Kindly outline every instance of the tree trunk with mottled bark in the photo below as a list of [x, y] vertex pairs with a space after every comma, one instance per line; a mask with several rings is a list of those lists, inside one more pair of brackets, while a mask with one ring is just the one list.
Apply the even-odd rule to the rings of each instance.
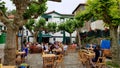
[[116, 63], [120, 65], [120, 47], [118, 43], [118, 36], [117, 38], [118, 34], [117, 36], [118, 32], [117, 33], [118, 26], [114, 27], [115, 26], [110, 26], [110, 32], [111, 42], [112, 48], [111, 46], [112, 54], [112, 60], [115, 64]]
[[15, 64], [16, 54], [16, 31], [8, 27], [7, 30], [7, 35], [6, 40], [7, 38], [6, 43], [4, 50], [4, 65], [15, 65], [16, 63]]
[[[2, 22], [5, 26], [6, 24], [7, 30], [6, 45], [5, 44], [4, 55], [4, 63], [2, 64], [9, 65], [17, 65], [15, 64], [16, 54], [16, 36], [20, 26], [21, 28], [26, 22], [27, 24], [28, 17], [27, 19], [24, 15], [25, 12], [26, 14], [26, 11], [29, 5], [33, 3], [39, 4], [43, 4], [32, 0], [11, 0], [15, 6], [16, 8], [16, 12], [14, 16], [13, 20], [9, 20], [9, 18], [4, 14], [6, 13], [2, 13], [4, 12], [0, 10], [0, 22]], [[36, 14], [32, 15], [29, 16], [31, 17], [35, 17], [36, 18]], [[40, 12], [39, 13], [39, 14], [36, 12], [38, 15], [37, 16], [41, 14], [40, 13], [44, 12], [42, 11]]]
[[70, 32], [70, 44], [72, 44], [72, 36]]
[[81, 47], [81, 40], [79, 32], [80, 34], [80, 28], [76, 30], [77, 32], [77, 36], [76, 36], [78, 41], [78, 45], [80, 49]]
[[38, 32], [34, 32], [33, 37], [34, 38], [33, 41], [35, 44], [37, 42]]

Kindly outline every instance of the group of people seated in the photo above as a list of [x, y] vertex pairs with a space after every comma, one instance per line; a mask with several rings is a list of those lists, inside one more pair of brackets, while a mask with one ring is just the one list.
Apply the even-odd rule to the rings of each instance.
[[58, 55], [59, 54], [64, 54], [64, 51], [65, 53], [68, 47], [66, 44], [62, 44], [62, 43], [57, 41], [55, 42], [53, 43], [55, 44], [50, 44], [42, 42], [44, 43], [41, 44], [42, 50], [43, 52], [48, 53], [53, 53]]
[[62, 42], [56, 41], [53, 43], [47, 43], [43, 42], [39, 44], [38, 42], [34, 43], [29, 42], [25, 42], [27, 43], [23, 45], [22, 52], [23, 50], [26, 54], [24, 55], [27, 56], [28, 52], [33, 53], [43, 53], [41, 52], [50, 53], [56, 53], [57, 54], [67, 52], [65, 51], [69, 48], [68, 47], [66, 44], [62, 44]]

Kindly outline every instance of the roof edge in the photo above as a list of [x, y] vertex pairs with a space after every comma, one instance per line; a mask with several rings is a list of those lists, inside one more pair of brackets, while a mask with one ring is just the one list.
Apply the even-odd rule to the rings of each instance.
[[72, 14], [74, 14], [74, 13], [79, 7], [79, 6], [83, 5], [84, 6], [87, 4], [85, 3], [81, 3], [74, 9], [76, 10], [73, 10]]
[[74, 14], [63, 14], [59, 13], [54, 10], [53, 11], [45, 13], [46, 14], [56, 13], [57, 14], [63, 16], [67, 15], [70, 16], [74, 16]]

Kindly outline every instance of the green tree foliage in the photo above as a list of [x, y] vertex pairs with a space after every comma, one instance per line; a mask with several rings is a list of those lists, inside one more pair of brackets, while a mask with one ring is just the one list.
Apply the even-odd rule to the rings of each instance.
[[[48, 0], [42, 0], [42, 2], [45, 2], [43, 3], [40, 4], [42, 5], [40, 5], [37, 3], [31, 3], [28, 7], [28, 8], [24, 14], [23, 15], [24, 19], [28, 19], [32, 17], [32, 18], [36, 18], [41, 14], [43, 14], [47, 9], [45, 1], [46, 2]], [[34, 15], [34, 16], [33, 17], [33, 15]]]
[[48, 22], [47, 27], [49, 29], [46, 29], [50, 32], [56, 32], [57, 26], [58, 25], [54, 22]]
[[77, 28], [82, 28], [84, 25], [84, 20], [81, 20], [77, 19], [79, 20], [74, 20], [74, 23], [76, 24], [74, 24], [77, 30]]
[[66, 21], [65, 24], [65, 31], [66, 31], [71, 34], [72, 33], [75, 31], [75, 20], [70, 19]]
[[77, 32], [76, 37], [76, 41], [80, 48], [81, 46], [81, 40], [80, 35], [81, 29], [84, 25], [84, 20], [82, 18], [84, 17], [79, 18], [81, 19], [75, 19], [75, 23], [74, 21], [75, 25], [74, 23], [76, 31]]
[[[11, 0], [15, 6], [16, 8], [16, 14], [15, 12], [13, 20], [8, 19], [8, 16], [6, 14], [6, 9], [4, 5], [4, 2], [0, 1], [0, 22], [4, 24], [5, 26], [6, 24], [7, 29], [6, 34], [7, 32], [6, 41], [6, 42], [4, 50], [4, 64], [7, 65], [15, 65], [16, 53], [16, 46], [17, 44], [16, 39], [17, 39], [16, 35], [18, 32], [20, 27], [21, 27], [26, 24], [29, 19], [34, 19], [38, 17], [45, 12], [47, 8], [46, 5], [47, 0]], [[35, 23], [34, 27], [36, 25]]]
[[120, 57], [119, 52], [120, 54], [119, 49], [120, 51], [119, 47], [117, 33], [118, 35], [117, 31], [118, 27], [120, 24], [120, 4], [119, 6], [120, 0], [88, 0], [87, 3], [87, 5], [85, 11], [82, 11], [84, 12], [78, 14], [76, 17], [77, 19], [81, 19], [81, 16], [82, 18], [83, 16], [82, 20], [83, 19], [87, 21], [94, 17], [96, 20], [99, 19], [103, 20], [105, 23], [105, 25], [109, 26], [110, 31], [110, 35], [112, 39], [111, 41], [112, 43], [111, 42], [112, 48], [112, 61], [115, 63], [120, 63]]
[[32, 31], [34, 26], [35, 20], [33, 19], [31, 19], [27, 22], [29, 23], [26, 23], [25, 27], [31, 31]]
[[77, 21], [73, 20], [69, 19], [70, 20], [65, 20], [67, 21], [58, 25], [58, 31], [63, 30], [64, 30], [69, 33], [73, 33], [75, 30], [75, 22]]
[[72, 39], [71, 35], [75, 30], [75, 22], [77, 21], [70, 19], [69, 20], [65, 20], [67, 21], [58, 25], [58, 30], [63, 30], [69, 33], [70, 35], [70, 43], [72, 43]]
[[58, 27], [57, 31], [64, 30], [65, 30], [65, 23], [60, 23], [58, 26]]
[[25, 26], [32, 34], [34, 37], [34, 42], [37, 42], [37, 37], [39, 33], [39, 31], [41, 31], [45, 28], [46, 22], [47, 21], [43, 18], [41, 18], [37, 21], [33, 20], [35, 19], [30, 19], [26, 25]]
[[5, 6], [5, 2], [0, 2], [0, 12], [1, 10], [4, 14], [6, 12], [7, 8]]
[[7, 14], [10, 15], [10, 14], [15, 15], [16, 14], [16, 10], [10, 10], [12, 11], [7, 11]]

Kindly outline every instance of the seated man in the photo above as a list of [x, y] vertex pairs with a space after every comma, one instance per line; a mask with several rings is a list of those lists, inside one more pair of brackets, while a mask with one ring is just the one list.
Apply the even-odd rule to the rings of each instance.
[[46, 53], [50, 52], [49, 51], [49, 48], [47, 43], [45, 44], [44, 42], [42, 46], [42, 51]]
[[94, 49], [93, 51], [95, 52], [95, 57], [91, 59], [90, 58], [90, 63], [94, 66], [92, 67], [96, 67], [94, 65], [94, 62], [98, 62], [97, 61], [100, 56], [100, 46], [97, 45]]

